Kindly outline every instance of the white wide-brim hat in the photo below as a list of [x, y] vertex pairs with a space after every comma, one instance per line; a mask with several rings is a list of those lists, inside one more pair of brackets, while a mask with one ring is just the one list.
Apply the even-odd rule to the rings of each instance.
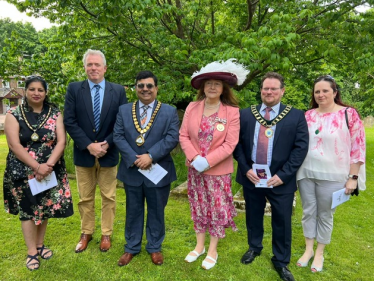
[[210, 63], [204, 67], [197, 71], [191, 76], [192, 80], [191, 79], [191, 84], [195, 89], [199, 89], [203, 81], [211, 79], [220, 80], [224, 81], [231, 87], [238, 85], [242, 85], [250, 71], [247, 70], [242, 64], [236, 63], [236, 59], [232, 58], [226, 61], [217, 61]]

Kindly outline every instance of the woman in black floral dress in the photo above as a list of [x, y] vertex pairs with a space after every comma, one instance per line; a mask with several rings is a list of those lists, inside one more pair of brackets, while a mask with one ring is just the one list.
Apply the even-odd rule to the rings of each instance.
[[[47, 102], [47, 84], [41, 76], [32, 76], [27, 78], [25, 84], [26, 91], [24, 104], [11, 109], [7, 112], [4, 128], [9, 148], [3, 184], [5, 209], [9, 214], [19, 215], [21, 222], [22, 229], [28, 252], [26, 267], [31, 270], [39, 269], [39, 256], [44, 259], [50, 259], [54, 253], [44, 245], [44, 238], [49, 217], [67, 217], [73, 214], [72, 198], [63, 156], [66, 140], [66, 136], [61, 113], [58, 108]], [[57, 180], [57, 186], [32, 196], [28, 180], [35, 178], [38, 182], [50, 175], [54, 170]]]

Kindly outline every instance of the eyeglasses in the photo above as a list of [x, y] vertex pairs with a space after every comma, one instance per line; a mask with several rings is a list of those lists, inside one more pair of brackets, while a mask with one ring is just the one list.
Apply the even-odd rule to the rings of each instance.
[[137, 84], [137, 87], [140, 89], [144, 89], [142, 88], [147, 87], [147, 89], [153, 89], [151, 88], [155, 87], [155, 85], [150, 83], [145, 83], [147, 84], [142, 83], [138, 83], [140, 84]]
[[272, 92], [274, 92], [280, 89], [281, 88], [262, 88], [263, 91], [268, 92], [270, 90]]

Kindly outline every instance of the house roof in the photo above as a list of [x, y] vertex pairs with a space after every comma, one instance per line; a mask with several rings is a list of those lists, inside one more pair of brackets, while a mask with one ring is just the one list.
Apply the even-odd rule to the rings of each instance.
[[0, 91], [0, 98], [16, 99], [16, 98], [18, 99], [23, 97], [23, 95], [19, 93], [14, 89], [1, 88]]

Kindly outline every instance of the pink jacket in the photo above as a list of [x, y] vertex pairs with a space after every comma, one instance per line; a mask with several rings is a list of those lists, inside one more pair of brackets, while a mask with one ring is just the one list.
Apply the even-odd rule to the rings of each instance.
[[[215, 123], [224, 125], [224, 131], [218, 131], [216, 125], [213, 134], [213, 139], [208, 154], [206, 158], [211, 168], [203, 173], [209, 175], [222, 175], [232, 173], [234, 170], [232, 154], [238, 142], [239, 138], [240, 125], [239, 122], [239, 108], [221, 104], [218, 113], [218, 117], [222, 120], [226, 120], [226, 124], [219, 122]], [[191, 102], [186, 109], [181, 128], [179, 138], [180, 144], [186, 156], [186, 165], [188, 166], [194, 157], [200, 154], [200, 148], [198, 142], [198, 133], [204, 109], [204, 104], [205, 100], [201, 100], [203, 101]]]

